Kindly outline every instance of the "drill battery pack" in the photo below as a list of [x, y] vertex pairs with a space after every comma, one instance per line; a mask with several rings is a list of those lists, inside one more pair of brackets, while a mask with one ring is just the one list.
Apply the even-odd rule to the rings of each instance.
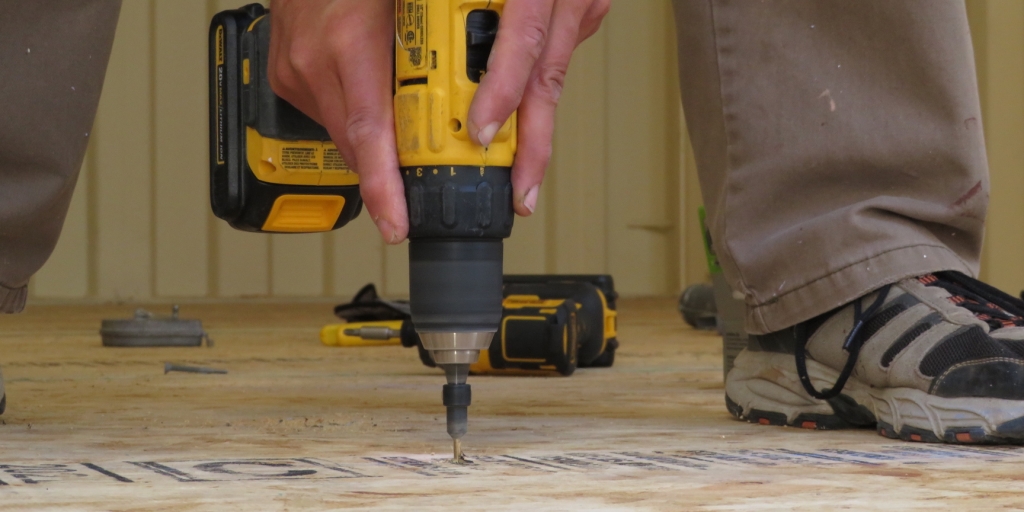
[[344, 161], [325, 128], [276, 95], [271, 89], [267, 73], [271, 21], [264, 6], [253, 4], [239, 9], [221, 12], [213, 18], [209, 33], [210, 157], [210, 193], [213, 212], [236, 229], [259, 232], [298, 233], [328, 231], [342, 227], [360, 213], [362, 206], [358, 186], [358, 177]]
[[[495, 334], [488, 349], [481, 351], [479, 361], [469, 366], [472, 374], [570, 375], [579, 367], [611, 367], [618, 347], [616, 295], [611, 275], [506, 275], [503, 279], [503, 307], [500, 328]], [[363, 288], [350, 303], [337, 306], [334, 314], [350, 323], [327, 326], [320, 334], [325, 345], [362, 346], [380, 344], [401, 344], [407, 347], [416, 347], [422, 362], [429, 367], [436, 366], [429, 352], [423, 347], [410, 318], [408, 303], [384, 300], [377, 295], [375, 287], [371, 284]], [[361, 341], [350, 336], [340, 343], [339, 335], [350, 332], [387, 332], [386, 336], [372, 336]], [[374, 340], [386, 340], [391, 342], [378, 343]]]
[[504, 277], [502, 323], [488, 350], [481, 352], [479, 362], [471, 366], [471, 371], [478, 373], [499, 373], [503, 371], [522, 371], [555, 372], [564, 375], [571, 375], [577, 367], [607, 367], [613, 365], [615, 352], [618, 347], [616, 299], [613, 280], [610, 275], [508, 275]]

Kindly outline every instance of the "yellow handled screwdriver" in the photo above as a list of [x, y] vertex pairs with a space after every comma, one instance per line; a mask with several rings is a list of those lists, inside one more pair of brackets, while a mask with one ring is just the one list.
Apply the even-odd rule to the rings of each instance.
[[401, 345], [402, 330], [404, 322], [400, 320], [388, 321], [358, 322], [349, 323], [331, 324], [322, 328], [319, 336], [323, 345], [352, 347], [361, 346], [380, 346]]

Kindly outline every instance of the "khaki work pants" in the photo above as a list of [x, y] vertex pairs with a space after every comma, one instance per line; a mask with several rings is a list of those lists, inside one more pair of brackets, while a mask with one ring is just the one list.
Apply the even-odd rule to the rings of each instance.
[[[778, 330], [830, 310], [887, 283], [930, 271], [957, 270], [974, 275], [977, 271], [988, 192], [980, 112], [966, 15], [963, 0], [675, 0], [679, 39], [683, 100], [715, 246], [731, 285], [744, 295], [749, 306], [748, 327], [754, 334]], [[118, 0], [0, 0], [0, 197], [0, 311], [13, 312], [23, 308], [26, 282], [52, 252], [68, 206], [96, 107], [119, 6]]]
[[120, 0], [0, 0], [0, 312], [17, 312], [24, 308], [28, 280], [43, 264], [54, 249], [67, 212], [87, 145], [101, 90], [120, 7]]
[[777, 331], [826, 312], [890, 282], [934, 271], [954, 270], [977, 275], [989, 189], [973, 52], [963, 0], [675, 0], [682, 96], [714, 246], [731, 287], [746, 298], [748, 331], [756, 334]]

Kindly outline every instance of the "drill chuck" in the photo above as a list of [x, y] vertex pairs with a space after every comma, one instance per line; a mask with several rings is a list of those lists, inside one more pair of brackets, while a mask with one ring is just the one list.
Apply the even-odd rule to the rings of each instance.
[[447, 409], [447, 430], [450, 436], [454, 439], [458, 439], [464, 436], [468, 429], [468, 407], [471, 403], [471, 388], [469, 384], [461, 383], [463, 384], [445, 384], [443, 387], [443, 403]]
[[440, 365], [464, 364], [468, 365], [476, 363], [479, 359], [479, 351], [488, 349], [494, 335], [494, 331], [475, 332], [424, 332], [420, 331], [419, 336], [424, 348], [429, 352], [435, 364]]
[[456, 461], [461, 459], [461, 449], [459, 441], [468, 431], [468, 407], [471, 403], [471, 388], [466, 382], [469, 371], [469, 364], [446, 364], [441, 366], [445, 370], [447, 384], [444, 385], [442, 399], [447, 411], [446, 417], [447, 431], [454, 442], [454, 457]]

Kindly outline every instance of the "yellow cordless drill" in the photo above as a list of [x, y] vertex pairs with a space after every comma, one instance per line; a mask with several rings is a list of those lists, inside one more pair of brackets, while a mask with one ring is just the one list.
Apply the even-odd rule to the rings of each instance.
[[[395, 88], [394, 105], [397, 143], [409, 214], [410, 303], [413, 323], [424, 346], [447, 375], [442, 397], [457, 460], [460, 456], [460, 438], [466, 433], [470, 388], [466, 381], [469, 368], [487, 348], [500, 325], [502, 312], [502, 240], [510, 235], [513, 223], [511, 169], [516, 149], [516, 119], [514, 114], [485, 149], [468, 139], [467, 112], [486, 68], [505, 0], [396, 0]], [[264, 232], [317, 232], [340, 228], [359, 214], [358, 177], [344, 164], [326, 130], [272, 92], [266, 73], [272, 15], [256, 4], [218, 14], [211, 24], [210, 66], [211, 204], [215, 214], [240, 230]]]

